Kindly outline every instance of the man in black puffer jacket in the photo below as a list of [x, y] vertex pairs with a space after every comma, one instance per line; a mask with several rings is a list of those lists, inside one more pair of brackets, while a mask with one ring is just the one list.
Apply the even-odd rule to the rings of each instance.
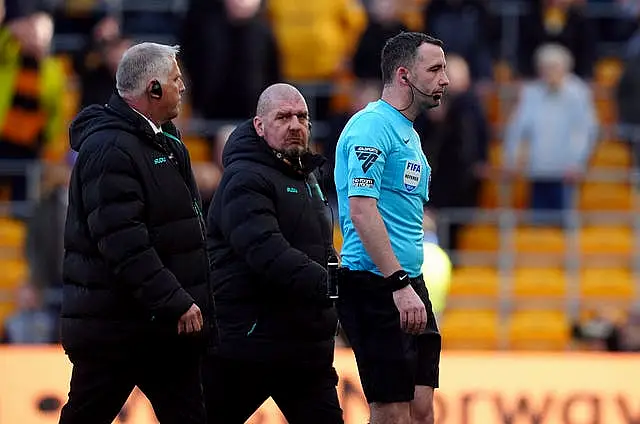
[[337, 375], [333, 367], [334, 341], [337, 324], [336, 312], [327, 295], [327, 262], [333, 253], [331, 212], [313, 173], [324, 160], [310, 153], [308, 147], [310, 128], [307, 105], [299, 91], [290, 85], [276, 84], [266, 89], [260, 97], [255, 118], [240, 125], [230, 136], [223, 153], [224, 174], [209, 211], [208, 222], [208, 248], [211, 265], [220, 342], [216, 356], [209, 358], [203, 378], [209, 423], [231, 424], [242, 423], [270, 396], [274, 399], [290, 424], [335, 424], [343, 422], [336, 389]]
[[171, 424], [201, 424], [206, 422], [201, 382], [200, 361], [208, 331], [214, 328], [207, 316], [212, 313], [204, 225], [198, 192], [191, 169], [189, 156], [171, 119], [177, 117], [184, 85], [175, 57], [177, 48], [151, 43], [142, 43], [129, 49], [123, 56], [117, 71], [117, 90], [106, 106], [89, 106], [77, 116], [70, 128], [71, 147], [79, 153], [71, 178], [65, 236], [65, 253], [63, 267], [62, 344], [73, 365], [69, 400], [62, 411], [60, 424], [111, 423], [135, 386], [149, 397], [160, 422]]

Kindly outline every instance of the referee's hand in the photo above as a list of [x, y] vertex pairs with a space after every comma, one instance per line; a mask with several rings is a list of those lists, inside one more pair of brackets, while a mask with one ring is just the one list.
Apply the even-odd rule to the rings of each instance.
[[426, 329], [427, 319], [426, 309], [424, 304], [411, 285], [407, 285], [406, 287], [393, 292], [393, 300], [399, 312], [402, 331], [412, 334], [420, 334]]
[[198, 306], [194, 303], [189, 309], [188, 311], [183, 314], [178, 323], [178, 334], [187, 333], [187, 334], [201, 331], [203, 326], [203, 319], [201, 311]]

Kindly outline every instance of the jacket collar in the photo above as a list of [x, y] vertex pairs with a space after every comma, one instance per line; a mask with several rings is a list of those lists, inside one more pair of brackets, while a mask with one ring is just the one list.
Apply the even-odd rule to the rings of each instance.
[[[147, 121], [145, 117], [135, 110], [128, 104], [124, 100], [121, 96], [116, 93], [113, 93], [106, 107], [127, 121], [135, 130], [137, 132], [144, 136], [145, 140], [154, 141], [156, 138], [156, 134]], [[180, 134], [176, 127], [171, 120], [161, 125], [161, 131], [179, 140], [181, 139]]]

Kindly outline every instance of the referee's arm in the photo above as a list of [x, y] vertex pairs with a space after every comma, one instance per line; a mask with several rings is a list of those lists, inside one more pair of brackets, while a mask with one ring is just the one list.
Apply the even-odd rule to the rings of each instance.
[[355, 132], [345, 146], [346, 159], [348, 170], [348, 192], [351, 220], [364, 247], [371, 259], [387, 281], [393, 293], [393, 300], [399, 312], [401, 328], [408, 333], [418, 334], [425, 330], [427, 320], [426, 307], [409, 283], [409, 276], [403, 270], [392, 248], [389, 236], [384, 222], [378, 208], [378, 199], [389, 147], [383, 137], [371, 137], [370, 134], [381, 134], [385, 131], [373, 131], [379, 124], [377, 117], [371, 115], [366, 117], [361, 117], [360, 125], [364, 132], [360, 133]]
[[403, 269], [400, 264], [392, 248], [387, 230], [377, 206], [377, 199], [372, 197], [356, 196], [349, 197], [350, 213], [350, 217], [357, 232], [367, 252], [385, 278]]

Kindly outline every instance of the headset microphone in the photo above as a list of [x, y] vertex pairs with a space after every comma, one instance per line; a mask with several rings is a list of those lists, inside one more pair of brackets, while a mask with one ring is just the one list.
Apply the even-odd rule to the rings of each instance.
[[438, 94], [434, 95], [428, 94], [422, 91], [418, 88], [405, 76], [401, 77], [407, 82], [412, 89], [414, 89], [422, 95], [426, 97], [430, 97], [437, 101], [441, 99], [441, 94]]

